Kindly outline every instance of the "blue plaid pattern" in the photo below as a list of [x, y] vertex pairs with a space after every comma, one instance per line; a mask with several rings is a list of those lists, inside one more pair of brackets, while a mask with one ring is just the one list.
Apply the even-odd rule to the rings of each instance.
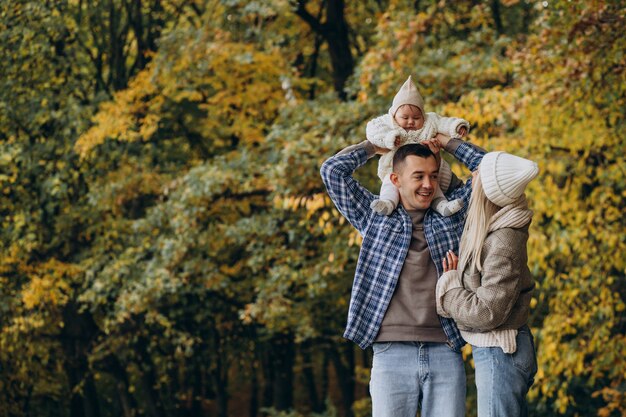
[[[369, 206], [377, 197], [358, 183], [352, 176], [355, 170], [366, 163], [369, 158], [365, 146], [356, 146], [348, 152], [335, 155], [324, 162], [321, 168], [321, 176], [330, 197], [341, 214], [359, 231], [363, 238], [355, 274], [344, 337], [354, 342], [364, 349], [371, 345], [376, 337], [394, 291], [408, 250], [412, 232], [411, 219], [401, 205], [389, 216], [376, 215]], [[466, 184], [453, 190], [446, 196], [450, 199], [464, 198], [465, 206], [453, 216], [445, 217], [429, 209], [424, 220], [425, 236], [439, 275], [443, 274], [441, 262], [447, 250], [451, 249], [458, 254], [458, 247], [471, 192], [471, 178]], [[454, 155], [472, 171], [476, 170], [485, 152], [464, 141], [457, 148]], [[440, 317], [443, 329], [452, 348], [457, 351], [465, 344], [455, 323], [450, 319]]]

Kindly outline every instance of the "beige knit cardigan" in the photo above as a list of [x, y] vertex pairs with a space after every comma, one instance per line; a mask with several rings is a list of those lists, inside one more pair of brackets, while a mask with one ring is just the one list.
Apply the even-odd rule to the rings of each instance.
[[481, 258], [483, 268], [481, 272], [474, 270], [470, 271], [467, 265], [461, 275], [457, 269], [443, 273], [437, 284], [437, 310], [440, 315], [454, 319], [466, 340], [475, 346], [500, 346], [507, 354], [516, 351], [515, 340], [517, 329], [527, 323], [530, 302], [535, 283], [527, 265], [527, 252], [528, 228], [533, 214], [527, 207], [525, 196], [521, 196], [516, 202], [501, 209], [493, 218], [489, 228], [489, 232], [484, 242]]

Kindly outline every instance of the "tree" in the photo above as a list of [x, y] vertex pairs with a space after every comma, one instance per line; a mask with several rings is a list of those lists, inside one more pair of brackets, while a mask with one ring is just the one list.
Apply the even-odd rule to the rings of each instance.
[[347, 98], [344, 86], [349, 76], [352, 75], [354, 68], [354, 61], [349, 38], [349, 28], [344, 13], [345, 5], [343, 0], [327, 0], [321, 3], [320, 10], [325, 10], [325, 20], [322, 22], [321, 16], [317, 17], [311, 14], [306, 7], [308, 0], [292, 1], [295, 9], [295, 13], [305, 21], [313, 30], [317, 34], [323, 38], [327, 43], [330, 57], [333, 69], [333, 80], [335, 90], [340, 98], [344, 100]]
[[[515, 1], [455, 2], [401, 0], [352, 2], [202, 0], [184, 1], [1, 2], [0, 27], [4, 59], [0, 61], [0, 207], [0, 412], [7, 415], [177, 416], [220, 415], [369, 415], [367, 388], [370, 354], [341, 339], [361, 236], [334, 209], [319, 178], [319, 166], [330, 154], [363, 138], [366, 121], [387, 110], [392, 96], [409, 72], [417, 81], [429, 111], [466, 118], [473, 125], [470, 140], [488, 149], [502, 149], [538, 161], [542, 174], [528, 189], [534, 215], [529, 246], [530, 264], [537, 283], [530, 324], [536, 336], [540, 368], [531, 396], [531, 410], [542, 415], [613, 415], [624, 412], [624, 261], [604, 253], [624, 253], [624, 173], [621, 163], [625, 97], [623, 39], [624, 9], [619, 2], [552, 1], [547, 4]], [[370, 190], [379, 188], [372, 162], [356, 174]], [[468, 415], [476, 410], [470, 388]]]

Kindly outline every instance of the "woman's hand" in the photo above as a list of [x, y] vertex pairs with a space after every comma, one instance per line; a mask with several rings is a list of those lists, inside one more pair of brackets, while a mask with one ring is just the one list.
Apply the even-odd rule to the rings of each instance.
[[453, 252], [449, 250], [446, 254], [442, 261], [442, 264], [444, 272], [447, 272], [451, 270], [456, 270], [458, 265], [458, 256]]

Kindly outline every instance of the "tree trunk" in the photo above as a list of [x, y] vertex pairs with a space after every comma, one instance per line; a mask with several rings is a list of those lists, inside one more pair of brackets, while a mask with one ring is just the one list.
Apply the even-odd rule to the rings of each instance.
[[353, 417], [352, 406], [354, 402], [355, 392], [355, 366], [354, 349], [352, 345], [348, 343], [342, 343], [341, 345], [331, 348], [329, 352], [336, 371], [339, 385], [342, 395], [341, 401], [345, 417]]
[[229, 368], [227, 354], [224, 350], [220, 334], [214, 330], [208, 339], [208, 346], [211, 353], [209, 360], [211, 364], [209, 368], [209, 377], [214, 391], [217, 408], [217, 413], [218, 417], [228, 417], [228, 401], [229, 397], [228, 390], [228, 374]]
[[321, 372], [320, 393], [320, 397], [324, 403], [324, 408], [326, 408], [326, 401], [329, 395], [328, 390], [329, 392], [329, 376], [328, 371], [330, 363], [329, 360], [329, 354], [327, 350], [324, 350], [323, 356], [323, 360]]
[[[70, 405], [70, 417], [99, 417], [99, 408], [97, 392], [89, 367], [87, 356], [89, 348], [97, 333], [98, 329], [91, 315], [78, 312], [78, 306], [73, 302], [69, 302], [63, 310], [63, 318], [64, 326], [61, 335], [62, 344], [65, 355], [64, 367], [67, 375], [71, 394]], [[82, 392], [74, 392], [75, 388], [82, 384]]]
[[139, 380], [139, 384], [145, 397], [144, 406], [149, 417], [165, 417], [165, 414], [162, 409], [160, 402], [158, 398], [158, 394], [154, 386], [154, 382], [156, 381], [154, 371], [151, 369], [145, 369], [145, 364], [143, 369], [141, 371], [141, 375]]
[[525, 35], [528, 34], [531, 22], [532, 22], [532, 17], [533, 3], [529, 2], [522, 2], [523, 13], [522, 26], [523, 27], [522, 31]]
[[333, 78], [335, 90], [342, 100], [347, 100], [347, 95], [344, 89], [347, 79], [353, 73], [354, 67], [354, 62], [350, 46], [348, 25], [345, 19], [344, 10], [345, 5], [343, 0], [329, 0], [327, 6], [326, 39], [333, 68]]
[[146, 52], [147, 50], [144, 37], [144, 30], [141, 0], [135, 0], [134, 4], [134, 8], [131, 8], [128, 13], [128, 17], [132, 22], [135, 35], [136, 49], [136, 59], [130, 72], [133, 73], [144, 68], [147, 62]]
[[91, 377], [86, 375], [88, 370], [86, 361], [83, 363], [66, 366], [66, 371], [70, 385], [73, 388], [82, 383], [83, 385], [82, 393], [72, 393], [70, 403], [70, 417], [99, 417], [99, 406], [95, 386]]
[[136, 345], [136, 350], [140, 358], [141, 362], [139, 366], [139, 370], [141, 374], [139, 380], [139, 384], [142, 388], [142, 392], [145, 397], [145, 401], [144, 405], [148, 415], [152, 417], [165, 417], [165, 413], [159, 399], [159, 395], [155, 385], [157, 378], [151, 358], [147, 350], [148, 342], [145, 338], [140, 338]]
[[303, 375], [311, 406], [311, 410], [315, 413], [320, 413], [324, 411], [324, 402], [320, 400], [317, 391], [317, 385], [315, 380], [315, 376], [313, 371], [314, 367], [313, 361], [310, 349], [311, 349], [310, 343], [308, 343], [303, 346], [301, 351]]
[[213, 372], [211, 372], [211, 376], [215, 389], [217, 408], [217, 413], [218, 417], [228, 417], [228, 384], [227, 369], [225, 369], [221, 359], [218, 354], [216, 366]]
[[273, 392], [274, 381], [275, 377], [274, 368], [272, 363], [272, 359], [268, 348], [270, 344], [264, 344], [264, 348], [262, 354], [262, 369], [263, 381], [262, 404], [262, 408], [267, 408], [272, 406]]
[[123, 414], [123, 417], [132, 417], [136, 416], [137, 404], [134, 397], [128, 393], [129, 383], [128, 375], [125, 368], [115, 356], [111, 355], [103, 361], [103, 363], [100, 367], [105, 371], [110, 373], [115, 379], [115, 387]]
[[347, 95], [344, 89], [347, 79], [353, 72], [355, 66], [349, 39], [349, 28], [344, 13], [345, 5], [343, 0], [328, 0], [326, 3], [326, 19], [324, 23], [319, 19], [309, 13], [305, 8], [306, 0], [299, 0], [296, 5], [296, 14], [302, 18], [312, 29], [313, 31], [322, 36], [327, 43], [332, 66], [334, 88], [340, 99], [347, 100]]
[[[313, 54], [310, 57], [310, 64], [307, 76], [313, 78], [316, 76], [317, 70], [317, 63], [320, 49], [322, 42], [322, 35], [316, 34], [315, 38], [315, 42]], [[316, 93], [316, 84], [313, 83], [309, 91], [309, 99], [314, 101]]]
[[293, 387], [294, 377], [293, 370], [295, 355], [295, 348], [292, 335], [281, 335], [273, 338], [272, 349], [272, 363], [269, 365], [274, 367], [275, 371], [275, 377], [273, 383], [273, 405], [278, 410], [288, 410], [293, 407]]
[[205, 397], [204, 395], [205, 393], [203, 375], [203, 367], [199, 366], [196, 366], [193, 373], [194, 373], [193, 395], [192, 402], [191, 415], [195, 417], [206, 416], [202, 406], [202, 401]]
[[503, 25], [500, 10], [500, 5], [499, 0], [492, 0], [490, 5], [495, 26], [498, 35], [502, 35], [503, 33]]
[[254, 360], [251, 365], [251, 381], [250, 392], [249, 413], [248, 417], [257, 417], [258, 413], [259, 405], [259, 382], [257, 373], [258, 371], [258, 361]]

